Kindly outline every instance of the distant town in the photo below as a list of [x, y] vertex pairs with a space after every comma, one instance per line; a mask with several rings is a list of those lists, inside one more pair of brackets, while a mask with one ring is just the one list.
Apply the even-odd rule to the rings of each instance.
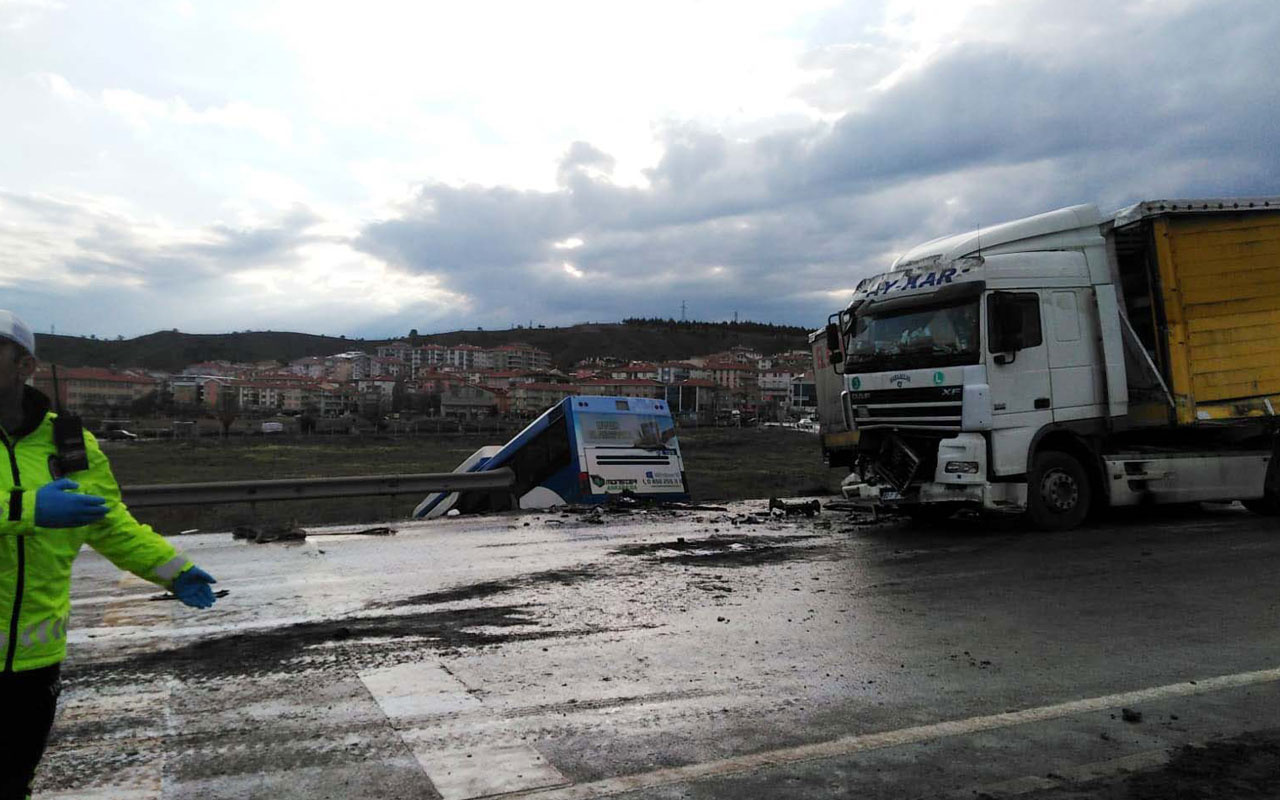
[[394, 341], [371, 348], [281, 361], [242, 363], [218, 360], [190, 364], [175, 373], [140, 368], [58, 367], [56, 386], [52, 366], [42, 363], [34, 384], [73, 413], [105, 419], [139, 416], [222, 420], [224, 432], [234, 421], [278, 419], [304, 434], [337, 419], [383, 427], [389, 420], [529, 419], [570, 394], [665, 399], [678, 421], [696, 424], [750, 424], [757, 421], [796, 421], [812, 415], [816, 396], [810, 355], [802, 349], [768, 355], [740, 345], [721, 352], [656, 363], [594, 357], [569, 365], [556, 365], [548, 352], [520, 341], [487, 348], [469, 344], [443, 345]]

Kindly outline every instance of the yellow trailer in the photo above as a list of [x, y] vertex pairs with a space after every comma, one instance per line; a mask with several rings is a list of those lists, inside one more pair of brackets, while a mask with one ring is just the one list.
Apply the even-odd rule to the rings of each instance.
[[1139, 204], [1116, 214], [1109, 236], [1128, 319], [1163, 379], [1169, 400], [1164, 421], [1179, 424], [1280, 415], [1280, 197], [1224, 200], [1156, 201]]

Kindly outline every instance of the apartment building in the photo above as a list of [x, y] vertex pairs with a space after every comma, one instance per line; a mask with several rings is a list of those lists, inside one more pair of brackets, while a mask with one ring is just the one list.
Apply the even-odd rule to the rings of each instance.
[[[766, 367], [762, 367], [758, 373], [757, 383], [760, 393], [760, 400], [762, 405], [777, 409], [789, 405], [792, 391], [792, 380], [797, 374], [790, 365], [784, 362], [777, 361]], [[767, 360], [762, 360], [762, 365]]]
[[446, 382], [440, 395], [440, 412], [442, 416], [457, 418], [475, 418], [489, 416], [504, 412], [506, 408], [506, 398], [502, 390], [481, 386], [475, 383], [459, 382]]
[[710, 380], [720, 387], [734, 391], [758, 390], [757, 374], [759, 370], [752, 364], [735, 361], [716, 361], [707, 363], [703, 368]]
[[657, 365], [649, 363], [634, 362], [625, 366], [612, 368], [609, 372], [610, 377], [617, 379], [635, 379], [660, 380], [660, 371]]
[[[140, 371], [119, 371], [93, 367], [59, 367], [57, 397], [62, 406], [75, 413], [97, 410], [122, 409], [160, 389], [163, 382]], [[35, 387], [52, 398], [55, 394], [50, 366], [41, 364], [38, 368], [34, 380]]]
[[811, 370], [795, 377], [792, 381], [788, 406], [792, 416], [800, 416], [816, 411], [817, 405], [817, 390], [815, 378]]
[[714, 421], [719, 389], [712, 381], [704, 379], [689, 379], [675, 384], [670, 384], [665, 387], [666, 401], [673, 415], [679, 419], [696, 422], [700, 424], [708, 424]]
[[283, 371], [305, 378], [316, 380], [325, 377], [327, 372], [326, 359], [319, 357], [305, 357], [291, 362]]
[[550, 354], [540, 349], [524, 343], [514, 343], [493, 348], [488, 351], [492, 360], [492, 368], [499, 370], [529, 370], [542, 371], [549, 370], [552, 365]]
[[512, 385], [508, 391], [509, 407], [510, 413], [526, 417], [535, 416], [565, 398], [574, 394], [576, 390], [574, 386], [561, 383], [544, 383], [533, 382]]
[[408, 361], [399, 357], [381, 356], [375, 356], [370, 359], [370, 378], [397, 378], [401, 377], [408, 378], [411, 374], [411, 369]]
[[403, 363], [410, 364], [413, 362], [415, 351], [419, 349], [404, 341], [397, 341], [384, 345], [378, 346], [375, 352], [376, 358], [386, 358], [397, 359]]
[[629, 397], [640, 397], [662, 399], [665, 395], [665, 386], [656, 380], [644, 379], [628, 379], [600, 378], [591, 380], [579, 381], [574, 387], [578, 394], [591, 395]]

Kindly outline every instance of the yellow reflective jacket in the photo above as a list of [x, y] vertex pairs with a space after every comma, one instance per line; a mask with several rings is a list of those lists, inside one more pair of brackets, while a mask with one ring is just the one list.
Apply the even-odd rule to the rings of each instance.
[[85, 542], [119, 567], [168, 589], [176, 575], [193, 565], [159, 534], [135, 520], [122, 502], [119, 488], [107, 461], [92, 434], [84, 433], [89, 468], [66, 476], [80, 484], [79, 492], [106, 498], [109, 513], [93, 524], [74, 528], [45, 528], [35, 525], [36, 491], [55, 479], [51, 468], [56, 451], [48, 398], [30, 387], [24, 387], [25, 425], [15, 432], [0, 430], [6, 464], [0, 464], [0, 645], [4, 672], [32, 670], [60, 662], [65, 658], [72, 563]]

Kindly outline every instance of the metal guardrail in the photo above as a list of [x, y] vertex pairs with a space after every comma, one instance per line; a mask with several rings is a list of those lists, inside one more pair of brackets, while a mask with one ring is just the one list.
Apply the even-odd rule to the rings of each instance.
[[312, 478], [177, 484], [143, 485], [122, 488], [124, 502], [131, 508], [313, 499], [384, 495], [427, 494], [438, 492], [479, 491], [499, 492], [511, 490], [516, 476], [508, 467], [489, 471], [466, 473], [435, 473], [346, 477]]

